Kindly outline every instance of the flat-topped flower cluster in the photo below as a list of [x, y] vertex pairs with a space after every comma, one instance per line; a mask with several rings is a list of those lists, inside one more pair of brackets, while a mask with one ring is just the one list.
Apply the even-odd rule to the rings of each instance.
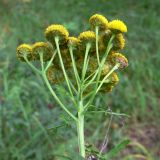
[[[90, 30], [80, 33], [78, 37], [74, 37], [70, 36], [68, 31], [63, 25], [55, 24], [48, 26], [45, 31], [45, 36], [48, 42], [37, 42], [31, 45], [27, 44], [23, 44], [17, 47], [17, 56], [19, 60], [24, 61], [40, 61], [40, 54], [43, 54], [43, 61], [45, 62], [49, 61], [57, 50], [61, 53], [60, 60], [58, 55], [55, 56], [50, 67], [49, 66], [46, 73], [49, 81], [53, 84], [60, 84], [64, 82], [65, 78], [63, 71], [65, 69], [68, 76], [74, 85], [75, 79], [74, 71], [78, 70], [77, 71], [78, 77], [80, 77], [84, 80], [91, 80], [96, 73], [96, 71], [100, 72], [99, 79], [98, 78], [99, 83], [104, 79], [103, 83], [99, 91], [106, 92], [111, 91], [114, 86], [118, 83], [119, 79], [116, 71], [124, 68], [128, 66], [128, 60], [122, 53], [118, 53], [125, 47], [125, 41], [123, 33], [127, 33], [127, 28], [123, 21], [118, 20], [108, 21], [107, 18], [99, 14], [92, 15], [89, 20], [90, 26]], [[116, 64], [117, 66], [109, 76], [105, 78], [105, 77], [112, 69]], [[94, 79], [87, 90], [91, 90], [95, 83]], [[61, 68], [62, 63], [64, 68]]]
[[[85, 153], [86, 151], [84, 135], [84, 121], [86, 113], [91, 106], [98, 92], [106, 93], [112, 91], [112, 88], [120, 81], [116, 72], [127, 67], [128, 65], [128, 60], [122, 53], [118, 53], [125, 47], [125, 41], [123, 33], [127, 32], [127, 28], [123, 21], [118, 20], [114, 20], [109, 22], [104, 16], [97, 14], [94, 15], [89, 18], [90, 30], [80, 33], [78, 37], [74, 37], [70, 36], [68, 31], [63, 25], [55, 24], [48, 26], [45, 31], [45, 36], [48, 42], [37, 42], [31, 45], [27, 44], [23, 44], [17, 47], [17, 55], [18, 59], [27, 63], [34, 71], [38, 73], [43, 77], [44, 81], [50, 92], [56, 101], [59, 105], [74, 121], [77, 127], [78, 141], [79, 150], [81, 157], [86, 158], [86, 155], [89, 159], [91, 153]], [[55, 84], [60, 86], [64, 83], [63, 88], [66, 92], [66, 96], [69, 97], [70, 104], [75, 106], [74, 112], [61, 100], [61, 96], [56, 93], [57, 87], [52, 88]], [[39, 66], [37, 63], [32, 63], [39, 60], [40, 64]], [[101, 153], [97, 157], [102, 157]]]

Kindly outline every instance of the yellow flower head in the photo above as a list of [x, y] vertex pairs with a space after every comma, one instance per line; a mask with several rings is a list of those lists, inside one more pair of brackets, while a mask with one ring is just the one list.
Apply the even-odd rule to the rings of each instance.
[[59, 39], [59, 43], [60, 45], [66, 43], [67, 41], [68, 35], [69, 37], [69, 32], [67, 30], [63, 25], [56, 24], [54, 25], [50, 25], [50, 26], [46, 28], [45, 35], [48, 41], [52, 43], [54, 46], [55, 44], [55, 37], [58, 37]]
[[[111, 50], [114, 51], [118, 51], [124, 48], [125, 44], [125, 40], [123, 35], [120, 33], [118, 34], [116, 34], [112, 42], [113, 44], [113, 46]], [[112, 35], [112, 32], [108, 32], [110, 31], [106, 32], [105, 32], [101, 38], [102, 40], [102, 44], [103, 44], [107, 47], [109, 41]]]
[[116, 85], [119, 81], [119, 78], [116, 72], [114, 72], [110, 75], [109, 79], [109, 83], [112, 83], [112, 85]]
[[64, 77], [62, 71], [63, 70], [61, 70], [56, 67], [52, 65], [52, 66], [49, 67], [47, 71], [47, 77], [50, 82], [54, 84], [56, 84], [60, 83], [64, 81]]
[[94, 15], [90, 17], [89, 22], [91, 26], [91, 28], [95, 29], [96, 25], [97, 26], [100, 28], [98, 29], [102, 31], [107, 29], [108, 27], [108, 20], [102, 15], [98, 14], [94, 14]]
[[112, 32], [117, 33], [122, 33], [127, 32], [127, 27], [124, 22], [123, 22], [120, 20], [114, 20], [110, 22], [109, 21], [108, 27]]
[[112, 62], [110, 63], [114, 65], [118, 63], [120, 66], [118, 67], [122, 69], [127, 67], [128, 65], [128, 60], [123, 54], [119, 53], [112, 53], [109, 57], [109, 61]]
[[120, 33], [121, 34], [116, 34], [115, 38], [113, 42], [113, 50], [116, 51], [123, 49], [125, 46], [125, 41], [124, 36]]
[[82, 49], [82, 50], [86, 48], [86, 44], [89, 44], [90, 43], [92, 47], [92, 50], [95, 50], [96, 36], [94, 32], [92, 31], [87, 31], [80, 33], [80, 34], [78, 38], [80, 42], [80, 49]]
[[113, 72], [102, 86], [101, 90], [100, 91], [104, 93], [107, 93], [112, 91], [113, 87], [115, 87], [119, 81], [118, 75], [114, 72]]
[[50, 60], [53, 54], [53, 50], [49, 44], [45, 42], [36, 42], [32, 47], [33, 55], [35, 60], [39, 60], [40, 58], [39, 54], [43, 54], [43, 60], [46, 61]]
[[30, 45], [26, 44], [21, 44], [21, 45], [17, 47], [17, 58], [22, 61], [25, 61], [24, 56], [26, 56], [26, 57], [29, 61], [32, 60], [33, 60], [32, 49], [32, 47]]
[[74, 37], [69, 37], [68, 40], [68, 46], [72, 46], [73, 49], [76, 49], [78, 47], [79, 43], [80, 42], [78, 38]]
[[[108, 46], [109, 40], [110, 40], [112, 36], [112, 32], [109, 30], [107, 30], [104, 32], [103, 33], [100, 37], [101, 45], [102, 45], [106, 48]], [[113, 42], [113, 41], [112, 40], [112, 42]]]

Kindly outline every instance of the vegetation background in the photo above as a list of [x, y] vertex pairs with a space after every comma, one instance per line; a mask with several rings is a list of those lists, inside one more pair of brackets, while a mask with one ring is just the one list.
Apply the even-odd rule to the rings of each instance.
[[[72, 35], [78, 36], [79, 33], [89, 28], [88, 20], [91, 15], [95, 13], [100, 13], [106, 16], [109, 20], [116, 19], [121, 19], [128, 25], [128, 32], [126, 35], [127, 42], [124, 52], [129, 59], [129, 67], [120, 74], [120, 83], [113, 91], [105, 96], [99, 95], [95, 102], [97, 107], [110, 108], [114, 112], [130, 114], [130, 118], [113, 116], [110, 129], [108, 136], [109, 140], [106, 152], [125, 138], [129, 138], [132, 142], [126, 149], [119, 154], [115, 156], [115, 159], [123, 160], [127, 160], [126, 156], [130, 155], [139, 155], [139, 158], [143, 160], [145, 155], [147, 160], [159, 160], [160, 154], [160, 84], [160, 73], [159, 69], [160, 59], [160, 0], [76, 0], [0, 0], [0, 160], [51, 160], [55, 159], [55, 155], [67, 155], [76, 159], [77, 155], [76, 138], [76, 134], [75, 126], [72, 126], [64, 114], [54, 101], [38, 75], [35, 75], [25, 63], [20, 63], [16, 58], [16, 47], [22, 43], [29, 43], [37, 41], [44, 41], [44, 30], [49, 24], [58, 23], [65, 25]], [[86, 140], [88, 144], [92, 144], [99, 149], [105, 135], [106, 129], [111, 118], [110, 115], [98, 114], [99, 115], [92, 114], [87, 116], [86, 123]], [[65, 93], [61, 89], [62, 98], [65, 98]], [[133, 157], [129, 158], [134, 160], [139, 159]]]

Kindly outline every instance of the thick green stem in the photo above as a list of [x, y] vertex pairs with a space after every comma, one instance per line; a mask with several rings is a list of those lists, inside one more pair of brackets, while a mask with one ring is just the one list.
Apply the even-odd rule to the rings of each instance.
[[78, 135], [79, 149], [80, 154], [84, 159], [85, 157], [85, 148], [84, 133], [84, 121], [83, 106], [82, 101], [80, 101], [79, 104], [79, 110], [78, 114], [77, 129]]

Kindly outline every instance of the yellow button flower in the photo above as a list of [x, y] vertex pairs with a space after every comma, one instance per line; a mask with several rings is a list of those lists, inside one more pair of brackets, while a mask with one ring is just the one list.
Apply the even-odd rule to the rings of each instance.
[[55, 37], [58, 37], [59, 39], [59, 43], [60, 45], [66, 43], [67, 41], [68, 35], [69, 37], [69, 32], [67, 30], [63, 25], [55, 24], [53, 25], [49, 25], [51, 26], [47, 27], [45, 33], [46, 39], [54, 45], [55, 45]]
[[127, 27], [123, 21], [119, 20], [114, 20], [110, 22], [109, 22], [108, 26], [110, 30], [114, 32], [115, 33], [123, 33], [127, 32]]
[[74, 37], [68, 37], [68, 46], [72, 46], [73, 49], [76, 49], [78, 46], [80, 42], [80, 40], [78, 38]]
[[26, 44], [21, 44], [21, 45], [17, 47], [17, 58], [22, 61], [25, 61], [24, 56], [26, 56], [26, 57], [29, 61], [32, 60], [33, 60], [32, 49], [32, 47], [30, 45]]
[[94, 15], [90, 17], [89, 22], [91, 26], [92, 29], [95, 29], [96, 25], [97, 26], [100, 28], [98, 29], [102, 31], [107, 29], [108, 27], [108, 20], [102, 15], [98, 14], [94, 14]]
[[123, 34], [119, 33], [121, 34], [116, 34], [115, 39], [113, 41], [113, 50], [115, 51], [122, 50], [125, 46], [125, 40]]
[[[124, 37], [122, 33], [119, 33], [118, 35], [117, 33], [112, 41], [113, 47], [110, 49], [113, 51], [117, 51], [122, 50], [125, 46], [125, 41]], [[101, 43], [100, 47], [103, 46], [106, 48], [108, 45], [109, 41], [111, 38], [113, 34], [112, 32], [108, 30], [107, 32], [106, 32], [100, 37]]]
[[53, 50], [49, 44], [45, 42], [36, 42], [32, 47], [33, 55], [35, 60], [39, 60], [40, 58], [39, 54], [43, 54], [43, 60], [46, 61], [50, 60], [53, 54]]
[[86, 45], [90, 43], [92, 47], [91, 46], [92, 49], [90, 50], [95, 50], [96, 36], [94, 32], [92, 31], [87, 31], [80, 33], [80, 34], [78, 38], [80, 41], [80, 49], [82, 49], [82, 50], [86, 48]]

